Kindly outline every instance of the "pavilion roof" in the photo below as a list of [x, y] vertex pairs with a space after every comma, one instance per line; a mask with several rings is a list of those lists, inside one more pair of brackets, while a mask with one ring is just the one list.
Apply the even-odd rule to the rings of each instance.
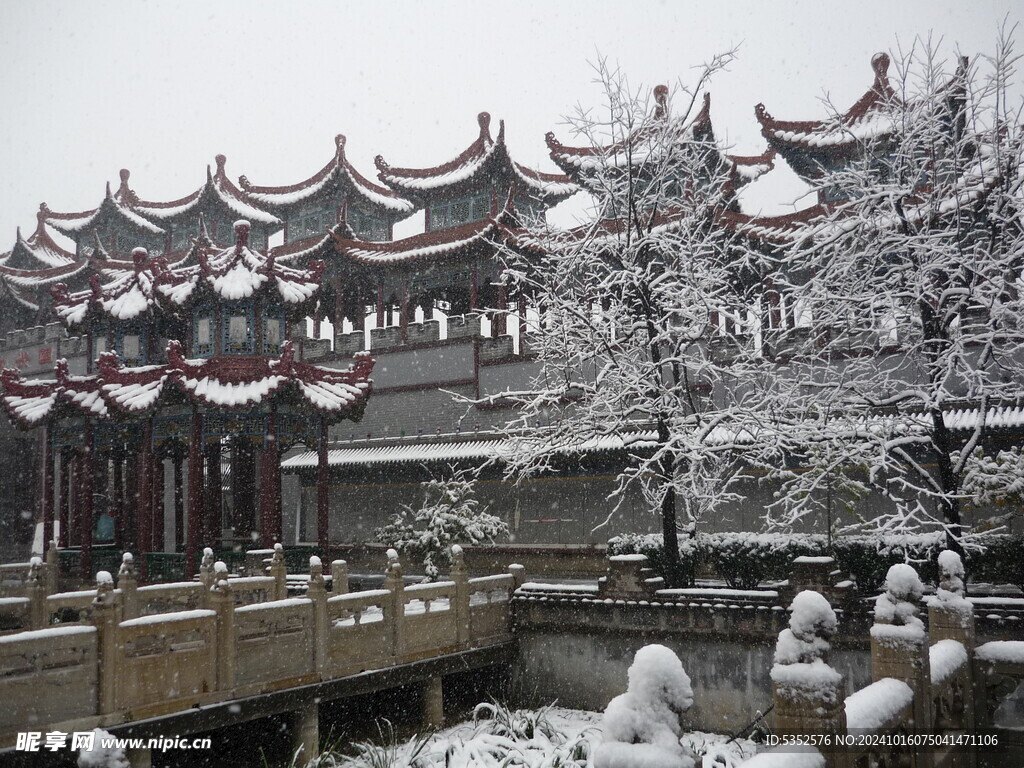
[[528, 235], [525, 231], [515, 226], [515, 220], [507, 202], [504, 210], [496, 216], [450, 228], [420, 233], [400, 240], [384, 242], [358, 240], [332, 235], [336, 252], [351, 261], [366, 265], [390, 265], [417, 262], [427, 260], [450, 260], [470, 255], [480, 248], [492, 248], [499, 240], [512, 244]]
[[380, 180], [414, 198], [421, 198], [446, 189], [501, 174], [518, 185], [520, 190], [550, 206], [555, 204], [575, 193], [579, 188], [570, 178], [562, 174], [544, 173], [530, 169], [512, 160], [506, 147], [504, 121], [500, 121], [497, 138], [492, 138], [490, 131], [490, 113], [482, 112], [478, 115], [479, 133], [475, 141], [454, 159], [435, 167], [423, 168], [404, 168], [392, 167], [379, 154], [375, 160]]
[[112, 193], [108, 182], [104, 198], [98, 207], [87, 211], [75, 213], [60, 213], [50, 210], [45, 202], [41, 204], [40, 209], [45, 223], [65, 235], [73, 237], [108, 220], [118, 220], [132, 229], [144, 232], [150, 235], [165, 235], [166, 231], [133, 209], [132, 205]]
[[37, 214], [37, 225], [35, 231], [26, 239], [22, 237], [20, 228], [17, 229], [15, 243], [12, 249], [6, 253], [0, 255], [0, 265], [11, 268], [26, 270], [45, 269], [65, 266], [76, 261], [75, 254], [64, 249], [54, 241], [45, 226], [45, 213], [41, 210]]
[[315, 197], [326, 190], [341, 186], [353, 192], [364, 205], [384, 212], [393, 218], [404, 218], [415, 212], [417, 206], [393, 190], [370, 181], [357, 171], [348, 160], [345, 153], [346, 137], [340, 134], [335, 137], [336, 149], [334, 156], [321, 170], [306, 180], [287, 186], [253, 186], [244, 175], [239, 178], [239, 186], [251, 200], [282, 216], [291, 209]]
[[[552, 160], [569, 176], [586, 187], [589, 175], [599, 169], [622, 168], [650, 163], [652, 159], [678, 147], [695, 144], [717, 147], [710, 114], [711, 98], [709, 93], [704, 94], [701, 109], [691, 121], [672, 116], [668, 103], [668, 86], [660, 85], [654, 89], [655, 106], [650, 119], [618, 141], [607, 145], [568, 146], [558, 141], [553, 132], [546, 133], [546, 140]], [[718, 149], [718, 159], [729, 175], [728, 183], [735, 190], [756, 179], [773, 168], [775, 152], [770, 146], [761, 155], [753, 156], [732, 155]]]
[[26, 429], [57, 418], [77, 415], [102, 421], [149, 415], [165, 401], [179, 402], [183, 399], [195, 405], [218, 410], [248, 410], [275, 402], [294, 403], [335, 420], [346, 418], [357, 421], [362, 417], [371, 389], [372, 358], [366, 353], [358, 354], [350, 368], [343, 370], [320, 367], [296, 360], [291, 342], [283, 343], [280, 358], [253, 357], [241, 358], [228, 357], [194, 360], [184, 359], [179, 341], [169, 342], [167, 364], [127, 368], [122, 366], [115, 352], [101, 354], [97, 373], [84, 376], [70, 376], [66, 361], [60, 359], [55, 367], [56, 380], [24, 380], [16, 370], [4, 369], [0, 376], [0, 404], [15, 424]]
[[817, 179], [839, 159], [850, 156], [853, 151], [865, 142], [890, 136], [896, 130], [888, 108], [898, 100], [888, 78], [890, 59], [886, 53], [877, 53], [871, 61], [875, 79], [869, 89], [845, 112], [828, 120], [785, 121], [775, 119], [761, 103], [754, 108], [767, 142], [781, 153], [798, 174], [806, 179]]

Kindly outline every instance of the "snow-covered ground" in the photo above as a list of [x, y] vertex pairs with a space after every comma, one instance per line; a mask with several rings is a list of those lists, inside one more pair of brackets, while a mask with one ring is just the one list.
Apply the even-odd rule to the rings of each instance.
[[[502, 707], [487, 704], [478, 706], [475, 720], [464, 722], [429, 736], [421, 736], [399, 744], [385, 737], [383, 743], [358, 745], [358, 755], [325, 754], [312, 765], [316, 768], [469, 768], [592, 768], [595, 748], [603, 739], [601, 713], [550, 707], [537, 710], [507, 710]], [[756, 745], [745, 738], [728, 742], [728, 736], [698, 732], [684, 732], [681, 743], [694, 754], [704, 755], [700, 768], [731, 768], [756, 753]]]

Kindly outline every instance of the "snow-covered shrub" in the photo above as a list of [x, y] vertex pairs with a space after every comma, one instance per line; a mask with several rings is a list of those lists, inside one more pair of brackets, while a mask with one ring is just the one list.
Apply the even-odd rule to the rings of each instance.
[[971, 552], [967, 561], [971, 575], [974, 580], [1002, 584], [1007, 583], [1015, 585], [1024, 591], [1024, 538], [1019, 536], [997, 535], [986, 538], [983, 552]]
[[114, 738], [110, 733], [100, 728], [94, 728], [92, 750], [80, 749], [76, 764], [78, 768], [131, 768], [130, 764], [123, 749], [112, 747], [104, 747], [102, 742]]
[[424, 504], [418, 508], [407, 505], [386, 525], [374, 531], [376, 539], [423, 564], [426, 582], [439, 580], [443, 569], [451, 567], [451, 547], [455, 544], [476, 544], [491, 542], [509, 532], [506, 523], [496, 516], [489, 514], [476, 498], [473, 480], [465, 472], [453, 472], [449, 478], [430, 480], [422, 484], [425, 494]]
[[595, 751], [594, 768], [692, 768], [694, 759], [680, 744], [680, 717], [693, 705], [693, 693], [689, 679], [675, 653], [664, 646], [655, 644], [646, 646], [638, 651], [628, 672], [627, 692], [612, 699], [606, 709], [603, 720], [604, 741]]
[[840, 571], [851, 574], [862, 592], [875, 592], [882, 588], [887, 572], [892, 565], [911, 562], [920, 569], [923, 578], [933, 582], [937, 577], [936, 560], [939, 552], [945, 547], [945, 535], [940, 532], [919, 534], [903, 534], [842, 536], [833, 540], [833, 553]]

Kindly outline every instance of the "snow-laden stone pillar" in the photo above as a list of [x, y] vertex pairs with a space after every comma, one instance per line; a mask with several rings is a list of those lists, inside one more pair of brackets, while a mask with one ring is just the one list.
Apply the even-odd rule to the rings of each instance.
[[122, 562], [118, 571], [117, 586], [121, 592], [122, 612], [121, 620], [133, 619], [139, 616], [139, 607], [137, 590], [138, 584], [133, 555], [129, 552], [124, 552], [122, 558]]
[[325, 667], [329, 634], [329, 624], [327, 614], [327, 599], [326, 586], [323, 574], [322, 560], [315, 555], [310, 557], [310, 577], [307, 596], [313, 604], [314, 618], [314, 655], [315, 667], [317, 674], [322, 674]]
[[319, 740], [319, 707], [316, 698], [311, 698], [302, 703], [295, 714], [295, 721], [293, 735], [293, 746], [292, 753], [296, 758], [293, 764], [301, 767], [318, 755], [320, 751]]
[[[826, 598], [818, 592], [805, 590], [795, 596], [790, 607], [789, 627], [779, 634], [775, 654], [775, 663], [771, 670], [775, 731], [781, 735], [829, 735], [834, 746], [835, 737], [846, 734], [845, 693], [843, 676], [826, 662], [831, 640], [837, 629], [836, 614]], [[827, 745], [820, 748], [830, 768], [846, 765], [842, 750], [829, 751]]]
[[339, 559], [331, 562], [332, 594], [335, 595], [346, 594], [349, 590], [349, 581], [347, 561]]
[[454, 614], [456, 622], [457, 636], [457, 642], [460, 647], [468, 647], [470, 643], [470, 622], [469, 603], [470, 599], [469, 584], [469, 575], [465, 564], [464, 555], [462, 547], [456, 544], [451, 547], [452, 555], [452, 564], [449, 578], [455, 584], [454, 605]]
[[[976, 644], [974, 611], [972, 604], [966, 599], [963, 579], [965, 572], [961, 558], [956, 552], [945, 550], [938, 555], [940, 579], [936, 595], [928, 600], [929, 660], [933, 689], [930, 696], [934, 709], [935, 727], [940, 730], [973, 732], [975, 728], [974, 678], [972, 658]], [[954, 671], [951, 666], [958, 659], [962, 662]]]
[[423, 726], [430, 729], [440, 729], [444, 723], [443, 688], [443, 677], [435, 676], [424, 681], [421, 696], [421, 713]]
[[402, 569], [396, 549], [387, 549], [388, 560], [383, 587], [390, 592], [385, 611], [385, 620], [388, 624], [390, 632], [390, 643], [392, 655], [397, 658], [403, 657], [405, 650], [404, 615], [405, 600], [404, 595], [404, 585]]
[[48, 616], [46, 608], [46, 600], [47, 594], [45, 573], [42, 559], [38, 557], [31, 557], [29, 569], [26, 581], [26, 595], [29, 599], [29, 628], [35, 630], [47, 628], [48, 623]]
[[93, 602], [92, 620], [97, 630], [98, 670], [97, 694], [98, 714], [105, 714], [115, 711], [116, 699], [116, 682], [118, 663], [117, 627], [119, 622], [118, 609], [115, 599], [113, 578], [108, 571], [98, 571], [96, 578], [96, 586], [97, 594]]
[[234, 600], [231, 590], [227, 567], [224, 562], [218, 561], [213, 565], [212, 585], [207, 591], [208, 607], [216, 612], [216, 690], [225, 691], [231, 690], [235, 684], [235, 655], [236, 643], [234, 619]]
[[269, 569], [270, 576], [274, 579], [274, 600], [284, 600], [287, 596], [287, 577], [286, 566], [283, 553], [283, 546], [279, 543], [274, 544], [274, 550]]
[[928, 637], [923, 622], [917, 615], [924, 588], [916, 571], [910, 565], [896, 564], [889, 569], [885, 583], [885, 592], [877, 597], [874, 612], [875, 622], [870, 631], [872, 680], [877, 681], [886, 678], [892, 678], [906, 682], [913, 692], [914, 731], [931, 728], [930, 671]]

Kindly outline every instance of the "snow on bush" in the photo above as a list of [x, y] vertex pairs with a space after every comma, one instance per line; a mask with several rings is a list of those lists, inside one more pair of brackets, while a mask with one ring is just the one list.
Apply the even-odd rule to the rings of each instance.
[[693, 693], [689, 679], [675, 653], [664, 646], [655, 644], [643, 647], [636, 654], [628, 673], [627, 692], [612, 699], [605, 711], [603, 722], [605, 740], [597, 749], [594, 760], [595, 768], [691, 768], [694, 756], [680, 745], [680, 716], [693, 705]]
[[499, 518], [482, 509], [476, 497], [472, 479], [465, 472], [454, 472], [448, 479], [433, 479], [422, 484], [425, 494], [424, 504], [418, 510], [408, 505], [386, 525], [375, 531], [375, 538], [423, 564], [426, 581], [437, 581], [441, 576], [442, 570], [451, 567], [451, 546], [457, 544], [475, 544], [490, 542], [508, 533], [507, 525]]
[[113, 747], [108, 748], [103, 746], [103, 741], [115, 738], [108, 732], [97, 727], [93, 732], [94, 738], [91, 750], [80, 749], [77, 764], [78, 768], [131, 768], [130, 764], [123, 749]]
[[837, 622], [835, 613], [827, 599], [815, 591], [806, 590], [797, 594], [790, 607], [789, 627], [780, 632], [776, 645], [775, 662], [770, 673], [772, 679], [785, 695], [793, 698], [812, 698], [819, 701], [834, 701], [837, 689], [843, 678], [827, 664], [827, 655], [830, 648], [830, 639], [836, 634]]

